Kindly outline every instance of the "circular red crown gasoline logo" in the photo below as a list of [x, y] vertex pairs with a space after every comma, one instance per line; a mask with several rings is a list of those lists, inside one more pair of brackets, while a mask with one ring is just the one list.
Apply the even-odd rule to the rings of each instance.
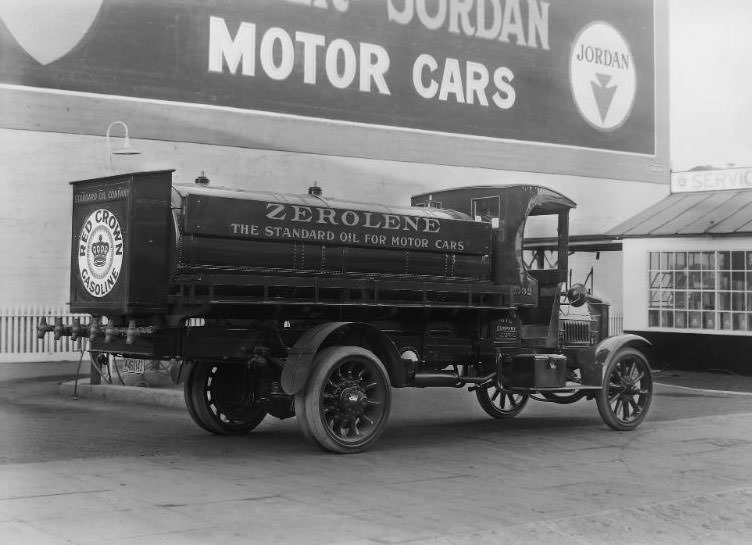
[[572, 47], [570, 58], [570, 81], [574, 100], [581, 115], [593, 127], [602, 131], [611, 131], [621, 127], [631, 114], [637, 87], [635, 64], [629, 45], [620, 32], [608, 23], [602, 22], [593, 22], [581, 30]]
[[78, 253], [79, 277], [84, 287], [89, 294], [96, 297], [104, 297], [115, 287], [121, 272], [124, 248], [124, 237], [117, 216], [112, 212], [106, 209], [98, 209], [90, 214], [85, 220], [79, 236]]

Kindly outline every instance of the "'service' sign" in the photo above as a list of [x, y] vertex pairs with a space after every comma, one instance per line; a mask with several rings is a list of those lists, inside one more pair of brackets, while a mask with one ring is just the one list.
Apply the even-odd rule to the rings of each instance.
[[700, 170], [672, 173], [671, 180], [671, 189], [672, 193], [747, 189], [752, 189], [752, 168], [732, 168], [728, 169], [716, 169]]

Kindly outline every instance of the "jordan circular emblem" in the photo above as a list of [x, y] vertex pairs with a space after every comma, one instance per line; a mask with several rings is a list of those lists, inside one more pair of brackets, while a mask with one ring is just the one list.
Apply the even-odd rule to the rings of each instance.
[[612, 131], [623, 125], [631, 114], [636, 92], [636, 75], [634, 61], [629, 45], [617, 29], [605, 22], [593, 22], [582, 29], [573, 45], [570, 57], [570, 80], [574, 101], [581, 115], [593, 127], [602, 131]]
[[90, 214], [84, 222], [78, 240], [78, 260], [80, 280], [88, 293], [95, 297], [104, 297], [114, 288], [120, 275], [123, 260], [124, 244], [123, 233], [116, 215], [107, 209], [98, 209]]

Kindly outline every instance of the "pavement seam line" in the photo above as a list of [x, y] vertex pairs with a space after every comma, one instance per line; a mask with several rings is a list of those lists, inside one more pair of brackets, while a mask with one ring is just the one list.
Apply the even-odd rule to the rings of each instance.
[[24, 499], [28, 499], [60, 496], [73, 495], [88, 494], [106, 492], [111, 492], [113, 489], [102, 489], [100, 490], [93, 490], [77, 491], [54, 493], [47, 494], [29, 495], [24, 496], [4, 497], [0, 498], [0, 501], [10, 501]]
[[664, 383], [659, 382], [655, 382], [656, 385], [658, 385], [669, 388], [673, 388], [703, 393], [714, 394], [736, 395], [743, 396], [752, 396], [752, 392], [748, 392], [732, 391], [724, 390], [706, 389], [675, 385]]

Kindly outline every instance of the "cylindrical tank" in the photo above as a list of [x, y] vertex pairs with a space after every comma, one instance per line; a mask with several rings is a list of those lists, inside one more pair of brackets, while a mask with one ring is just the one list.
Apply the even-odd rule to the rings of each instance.
[[209, 267], [222, 267], [234, 270], [259, 269], [330, 274], [423, 275], [448, 278], [488, 279], [491, 228], [460, 212], [416, 207], [399, 207], [339, 200], [315, 194], [297, 195], [257, 191], [242, 191], [205, 187], [176, 185], [175, 190], [180, 196], [180, 209], [176, 217], [180, 227], [179, 266], [181, 270], [198, 270]]

